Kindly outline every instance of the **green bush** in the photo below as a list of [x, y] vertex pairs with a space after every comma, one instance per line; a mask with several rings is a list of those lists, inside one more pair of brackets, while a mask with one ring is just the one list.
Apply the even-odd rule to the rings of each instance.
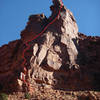
[[25, 99], [31, 99], [31, 97], [30, 93], [26, 92], [28, 93], [25, 93]]
[[4, 93], [0, 93], [0, 100], [8, 100], [8, 95]]

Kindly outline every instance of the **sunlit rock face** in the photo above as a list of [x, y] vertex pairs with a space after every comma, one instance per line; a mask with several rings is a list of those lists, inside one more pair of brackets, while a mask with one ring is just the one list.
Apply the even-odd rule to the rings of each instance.
[[[56, 3], [55, 2], [53, 6], [51, 6], [52, 14], [48, 20], [49, 22], [51, 18], [52, 20], [52, 21], [57, 17], [56, 21], [48, 27], [46, 31], [38, 38], [39, 41], [39, 38], [42, 42], [34, 40], [33, 41], [32, 46], [33, 44], [33, 54], [30, 60], [30, 64], [31, 68], [29, 72], [32, 80], [34, 79], [37, 83], [43, 83], [48, 84], [53, 86], [60, 85], [64, 86], [68, 84], [66, 83], [69, 82], [65, 80], [67, 80], [69, 76], [68, 71], [73, 69], [74, 67], [77, 71], [79, 69], [79, 65], [76, 63], [78, 52], [77, 48], [78, 46], [78, 28], [75, 20], [72, 13], [67, 9], [63, 6], [61, 9], [60, 13], [59, 14], [60, 6], [56, 5]], [[54, 12], [57, 11], [56, 13]]]
[[[34, 84], [38, 86], [42, 85], [46, 87], [50, 86], [50, 87], [59, 89], [70, 90], [100, 90], [100, 77], [99, 79], [100, 73], [100, 51], [100, 37], [96, 37], [86, 36], [81, 33], [78, 32], [78, 27], [75, 20], [73, 14], [63, 5], [61, 9], [61, 2], [55, 0], [50, 8], [52, 12], [50, 17], [48, 18], [43, 14], [31, 15], [25, 29], [21, 32], [21, 39], [11, 42], [7, 45], [0, 47], [0, 90], [13, 91], [18, 91], [23, 89], [22, 84], [23, 86], [23, 81], [20, 80], [21, 71], [22, 72], [24, 72], [24, 68], [25, 66], [28, 72], [26, 75], [26, 80], [28, 80], [31, 85], [35, 85]], [[24, 53], [24, 57], [26, 60], [26, 62], [23, 58], [23, 51]], [[25, 65], [22, 65], [24, 61], [25, 61]]]

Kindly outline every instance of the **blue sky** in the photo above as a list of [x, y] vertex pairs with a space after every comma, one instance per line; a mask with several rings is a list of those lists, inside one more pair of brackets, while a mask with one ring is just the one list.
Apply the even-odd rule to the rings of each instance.
[[[52, 0], [0, 0], [0, 46], [4, 44], [6, 44], [10, 41], [21, 38], [20, 37], [20, 33], [25, 27], [28, 20], [29, 15], [41, 13], [43, 13], [47, 16], [49, 16], [51, 12], [50, 11], [49, 7], [52, 3]], [[72, 11], [77, 22], [79, 28], [79, 32], [81, 32], [87, 35], [98, 36], [100, 36], [100, 0], [63, 0], [65, 6]]]

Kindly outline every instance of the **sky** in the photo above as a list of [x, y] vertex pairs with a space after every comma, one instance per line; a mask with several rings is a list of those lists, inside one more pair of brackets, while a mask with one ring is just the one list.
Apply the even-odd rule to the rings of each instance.
[[[7, 44], [9, 42], [13, 40], [20, 39], [20, 32], [25, 29], [26, 24], [30, 15], [34, 14], [38, 14], [43, 13], [48, 17], [49, 17], [51, 13], [49, 7], [52, 3], [52, 0], [0, 0], [0, 46], [4, 45], [2, 44]], [[89, 36], [89, 35], [94, 36], [100, 36], [100, 0], [63, 0], [64, 5], [72, 12], [75, 18], [79, 28], [79, 32], [83, 33]]]

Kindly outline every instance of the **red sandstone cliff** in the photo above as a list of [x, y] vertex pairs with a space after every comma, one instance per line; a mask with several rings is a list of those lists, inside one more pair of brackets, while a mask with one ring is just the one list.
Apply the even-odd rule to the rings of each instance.
[[21, 33], [21, 38], [22, 39], [11, 42], [9, 44], [1, 46], [0, 49], [0, 91], [4, 91], [5, 90], [10, 92], [13, 91], [19, 91], [20, 88], [21, 90], [21, 84], [19, 84], [19, 80], [23, 85], [23, 83], [20, 79], [20, 75], [24, 70], [22, 64], [24, 60], [22, 56], [23, 52], [27, 46], [25, 43], [30, 40], [33, 40], [28, 43], [29, 47], [29, 48], [25, 53], [25, 60], [26, 58], [25, 66], [28, 71], [26, 78], [30, 83], [32, 86], [35, 82], [38, 87], [40, 83], [42, 85], [45, 87], [49, 87], [57, 89], [68, 90], [100, 90], [100, 41], [100, 37], [93, 37], [84, 35], [80, 33], [78, 33], [78, 28], [75, 20], [72, 13], [67, 9], [63, 6], [61, 10], [60, 14], [55, 22], [49, 26], [48, 27], [38, 38], [34, 39], [33, 38], [44, 29], [46, 25], [52, 21], [57, 15], [59, 11], [60, 7], [60, 6], [55, 3], [54, 4], [51, 8], [52, 12], [52, 15], [47, 19], [44, 14], [36, 15], [31, 15], [28, 22], [26, 27]]

